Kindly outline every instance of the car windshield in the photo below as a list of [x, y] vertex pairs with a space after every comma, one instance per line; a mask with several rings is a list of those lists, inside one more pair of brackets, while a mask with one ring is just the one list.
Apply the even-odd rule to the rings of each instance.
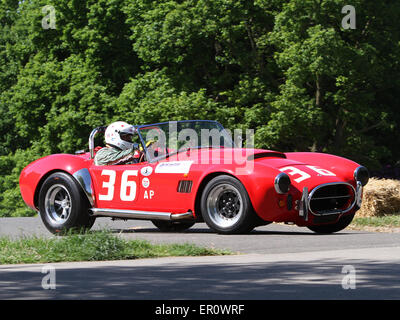
[[174, 121], [149, 125], [139, 126], [138, 129], [139, 134], [145, 147], [147, 160], [152, 161], [167, 157], [172, 154], [190, 149], [207, 148], [230, 148], [234, 147], [234, 143], [230, 134], [221, 124], [215, 121], [201, 120], [192, 120], [188, 121]]

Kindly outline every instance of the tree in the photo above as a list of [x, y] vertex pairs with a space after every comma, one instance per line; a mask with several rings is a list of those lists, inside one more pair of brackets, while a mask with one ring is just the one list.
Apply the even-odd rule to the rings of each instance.
[[293, 0], [284, 4], [281, 11], [277, 13], [274, 30], [270, 35], [271, 42], [277, 47], [276, 60], [284, 75], [279, 94], [273, 104], [274, 109], [271, 121], [261, 131], [266, 142], [272, 145], [283, 145], [284, 149], [309, 149], [319, 151], [331, 152], [349, 157], [372, 166], [377, 166], [381, 161], [397, 154], [388, 143], [381, 144], [382, 140], [376, 138], [378, 132], [384, 136], [395, 135], [398, 142], [400, 137], [394, 129], [398, 122], [388, 114], [393, 114], [394, 92], [398, 86], [399, 31], [395, 22], [400, 12], [400, 4], [393, 2], [375, 2], [357, 1], [353, 3], [357, 11], [357, 30], [343, 30], [340, 25], [342, 1], [307, 1]]

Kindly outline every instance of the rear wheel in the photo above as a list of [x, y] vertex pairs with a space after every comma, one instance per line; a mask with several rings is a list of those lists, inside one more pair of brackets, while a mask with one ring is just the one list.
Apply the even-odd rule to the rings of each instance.
[[196, 222], [189, 221], [185, 222], [179, 221], [172, 221], [156, 220], [152, 220], [152, 222], [160, 231], [165, 232], [182, 232], [188, 229], [193, 226]]
[[88, 201], [81, 192], [80, 188], [71, 176], [62, 172], [56, 172], [48, 177], [44, 182], [40, 190], [39, 197], [39, 208], [41, 219], [48, 230], [53, 233], [63, 233], [70, 230], [83, 230], [90, 229], [95, 222], [95, 218], [89, 215], [89, 205]]
[[341, 217], [336, 223], [324, 225], [310, 226], [307, 228], [317, 233], [323, 234], [327, 234], [334, 233], [340, 231], [344, 229], [351, 223], [353, 219], [355, 214], [353, 213], [354, 214], [349, 214]]
[[206, 186], [201, 197], [201, 210], [203, 218], [209, 227], [219, 233], [225, 234], [240, 233], [248, 233], [257, 225], [257, 219], [246, 190], [239, 180], [233, 177], [225, 175], [214, 177]]

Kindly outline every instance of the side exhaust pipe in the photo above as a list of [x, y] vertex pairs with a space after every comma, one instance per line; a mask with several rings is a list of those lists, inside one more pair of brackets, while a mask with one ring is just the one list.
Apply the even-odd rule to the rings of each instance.
[[176, 214], [164, 212], [141, 211], [131, 210], [109, 209], [94, 208], [90, 208], [92, 215], [98, 217], [109, 217], [129, 219], [150, 220], [165, 220], [169, 221], [186, 220], [194, 220], [193, 212], [189, 211], [185, 213]]

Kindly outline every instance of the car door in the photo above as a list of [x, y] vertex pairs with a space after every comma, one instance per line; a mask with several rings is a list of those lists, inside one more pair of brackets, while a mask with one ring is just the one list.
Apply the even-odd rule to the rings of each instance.
[[193, 194], [178, 192], [178, 185], [181, 180], [186, 180], [186, 164], [179, 162], [163, 162], [145, 163], [125, 165], [91, 166], [90, 171], [93, 179], [95, 198], [95, 204], [96, 208], [130, 210], [135, 210], [178, 213], [187, 211], [191, 206]]
[[[186, 212], [192, 208], [193, 204], [194, 192], [192, 192], [193, 181], [193, 177], [188, 175], [192, 161], [186, 161], [162, 160], [143, 167], [140, 173], [141, 189], [138, 200], [143, 210], [177, 213]], [[183, 180], [186, 182], [182, 184]]]

